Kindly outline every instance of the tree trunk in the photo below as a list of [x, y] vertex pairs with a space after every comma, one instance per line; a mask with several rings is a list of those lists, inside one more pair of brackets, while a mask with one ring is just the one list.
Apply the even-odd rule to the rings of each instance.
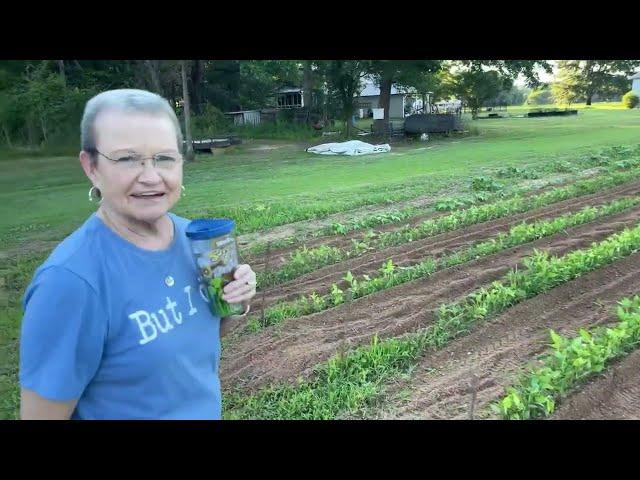
[[185, 131], [186, 149], [186, 159], [189, 163], [195, 160], [195, 158], [191, 134], [190, 123], [190, 107], [188, 86], [185, 61], [181, 61], [181, 70], [183, 91]]
[[133, 73], [133, 88], [140, 89], [145, 89], [151, 91], [155, 91], [149, 68], [148, 61], [144, 60], [132, 60], [128, 62], [130, 62]]
[[57, 60], [58, 67], [59, 73], [62, 79], [65, 86], [66, 86], [66, 82], [65, 69], [64, 60]]
[[195, 60], [193, 63], [191, 79], [192, 91], [192, 108], [194, 115], [202, 114], [203, 96], [202, 90], [204, 78], [204, 66], [202, 60]]
[[155, 93], [160, 94], [158, 95], [164, 96], [160, 81], [159, 66], [159, 61], [149, 60], [144, 60], [145, 64], [149, 72], [152, 87]]
[[329, 106], [328, 102], [329, 100], [329, 96], [327, 93], [327, 87], [328, 87], [325, 73], [323, 73], [322, 81], [321, 86], [322, 84], [322, 93], [323, 91], [322, 98], [322, 119], [323, 125], [328, 126], [329, 114]]
[[12, 148], [12, 144], [9, 133], [5, 125], [4, 124], [2, 128], [6, 141], [7, 145], [11, 148]]
[[345, 90], [343, 93], [343, 105], [345, 117], [346, 137], [350, 137], [351, 133], [353, 130], [354, 100], [354, 96], [355, 94], [354, 89], [350, 86], [346, 86]]
[[591, 106], [592, 102], [593, 93], [588, 93], [586, 97], [586, 104], [587, 106]]
[[46, 144], [48, 140], [47, 135], [47, 131], [46, 120], [43, 114], [42, 116], [41, 114], [40, 119], [41, 128], [43, 135], [44, 139], [44, 143]]
[[311, 121], [310, 120], [310, 116], [312, 97], [313, 80], [311, 66], [311, 61], [306, 60], [308, 61], [304, 61], [303, 80], [303, 99], [304, 107], [308, 113], [307, 116], [307, 122]]
[[27, 126], [27, 140], [28, 144], [32, 147], [36, 146], [36, 129], [35, 120], [33, 115], [29, 115], [26, 122]]
[[389, 121], [390, 117], [390, 106], [391, 96], [392, 78], [385, 78], [383, 77], [380, 82], [380, 94], [378, 107], [384, 109], [384, 119], [380, 120], [374, 120], [374, 130], [377, 132], [388, 132]]

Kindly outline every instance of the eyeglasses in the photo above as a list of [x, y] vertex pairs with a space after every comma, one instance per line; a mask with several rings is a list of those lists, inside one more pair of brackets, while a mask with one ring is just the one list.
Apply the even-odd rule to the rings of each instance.
[[115, 158], [112, 158], [95, 149], [95, 152], [113, 162], [121, 168], [132, 169], [137, 169], [144, 166], [144, 161], [149, 158], [152, 160], [152, 165], [157, 168], [165, 170], [170, 170], [183, 161], [182, 155], [177, 152], [163, 152], [155, 154], [150, 157], [146, 157], [140, 154], [133, 152], [121, 152], [114, 155]]

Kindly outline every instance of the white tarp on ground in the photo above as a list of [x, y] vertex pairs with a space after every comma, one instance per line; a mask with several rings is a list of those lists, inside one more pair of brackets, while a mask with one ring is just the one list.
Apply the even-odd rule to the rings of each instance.
[[313, 147], [309, 147], [306, 152], [326, 155], [351, 155], [349, 156], [389, 152], [391, 148], [389, 144], [373, 145], [357, 140], [356, 140], [337, 143], [329, 143], [318, 145]]

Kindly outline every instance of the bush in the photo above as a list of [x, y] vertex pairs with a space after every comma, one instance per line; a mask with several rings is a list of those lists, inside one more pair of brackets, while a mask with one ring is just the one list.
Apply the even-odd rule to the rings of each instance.
[[635, 108], [639, 105], [640, 101], [640, 97], [635, 93], [632, 91], [628, 91], [622, 98], [622, 103], [623, 103], [625, 107], [630, 109]]
[[275, 123], [263, 122], [256, 126], [248, 125], [238, 126], [234, 127], [233, 131], [245, 138], [263, 139], [293, 140], [298, 141], [308, 141], [316, 138], [320, 135], [309, 126], [305, 124], [289, 123], [281, 122]]
[[295, 111], [292, 109], [285, 109], [283, 110], [279, 110], [277, 113], [277, 122], [280, 123], [294, 123], [295, 119]]
[[531, 91], [527, 98], [525, 105], [545, 105], [554, 103], [554, 98], [552, 92], [547, 88], [539, 88]]
[[87, 100], [97, 92], [88, 88], [68, 87], [58, 74], [47, 72], [43, 67], [24, 77], [23, 82], [10, 89], [0, 92], [0, 144], [9, 148], [29, 146], [30, 148], [55, 146], [79, 148], [79, 124]]
[[479, 176], [481, 177], [473, 177], [471, 184], [471, 190], [476, 192], [481, 191], [491, 191], [493, 192], [498, 191], [504, 188], [502, 184], [495, 182], [492, 178], [485, 177]]
[[231, 122], [227, 119], [222, 111], [210, 104], [206, 104], [203, 113], [200, 115], [192, 117], [192, 136], [195, 138], [204, 137], [210, 137], [216, 134], [224, 133], [228, 133], [231, 127]]

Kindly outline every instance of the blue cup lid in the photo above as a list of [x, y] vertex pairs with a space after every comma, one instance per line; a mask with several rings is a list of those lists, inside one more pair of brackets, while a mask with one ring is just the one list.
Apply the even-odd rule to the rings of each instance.
[[218, 218], [216, 219], [198, 219], [191, 221], [187, 227], [186, 232], [187, 237], [194, 240], [205, 240], [221, 236], [230, 233], [235, 227], [235, 221], [230, 219]]

